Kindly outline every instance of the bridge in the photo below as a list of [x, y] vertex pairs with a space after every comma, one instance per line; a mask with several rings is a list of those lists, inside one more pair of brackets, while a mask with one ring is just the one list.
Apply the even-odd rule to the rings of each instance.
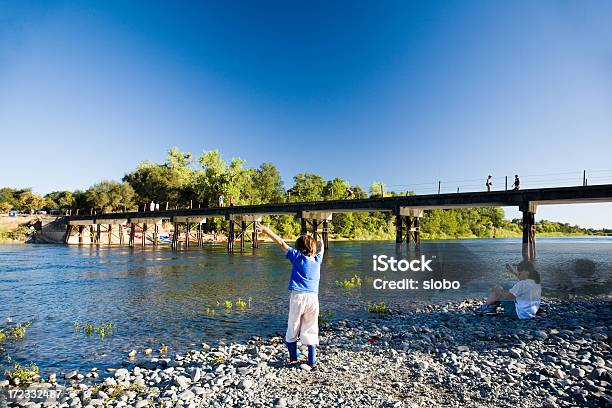
[[146, 233], [152, 233], [152, 245], [159, 245], [159, 224], [166, 219], [175, 225], [171, 243], [173, 249], [178, 249], [182, 241], [184, 247], [189, 247], [191, 241], [195, 240], [198, 246], [203, 246], [203, 225], [208, 218], [222, 218], [229, 221], [227, 245], [229, 251], [233, 251], [236, 240], [240, 240], [240, 248], [245, 249], [245, 242], [250, 241], [254, 249], [259, 245], [255, 224], [265, 215], [289, 214], [301, 219], [301, 234], [312, 233], [316, 238], [320, 234], [327, 248], [329, 224], [334, 213], [359, 212], [392, 212], [396, 218], [396, 242], [420, 247], [420, 220], [424, 210], [490, 207], [518, 207], [522, 213], [523, 253], [526, 258], [535, 256], [535, 215], [540, 205], [612, 202], [612, 184], [587, 186], [546, 188], [521, 190], [420, 195], [307, 202], [294, 202], [239, 206], [112, 213], [67, 216], [65, 242], [72, 243], [78, 237], [78, 244], [85, 244], [87, 234], [90, 244], [101, 244], [105, 233], [108, 245], [113, 244], [113, 236], [117, 237], [120, 245], [124, 245], [126, 233], [128, 237], [127, 245], [134, 246], [136, 233], [141, 235], [141, 246], [147, 246]]

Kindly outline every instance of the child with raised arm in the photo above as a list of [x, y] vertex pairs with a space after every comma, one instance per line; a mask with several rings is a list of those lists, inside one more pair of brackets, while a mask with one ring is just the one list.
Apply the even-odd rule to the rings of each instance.
[[279, 245], [292, 265], [291, 274], [288, 287], [290, 294], [288, 325], [286, 335], [286, 342], [289, 353], [290, 364], [298, 361], [297, 348], [298, 337], [303, 344], [308, 346], [308, 365], [313, 369], [317, 367], [316, 352], [316, 347], [319, 343], [318, 332], [318, 321], [319, 309], [318, 292], [320, 276], [320, 267], [324, 252], [323, 240], [319, 240], [320, 248], [317, 253], [317, 243], [313, 237], [306, 235], [301, 236], [296, 240], [295, 248], [288, 246], [285, 241], [267, 227], [257, 224], [258, 231], [267, 234], [273, 241]]
[[541, 289], [540, 276], [531, 262], [524, 260], [518, 264], [516, 269], [509, 264], [506, 264], [506, 269], [511, 273], [516, 276], [519, 280], [511, 289], [507, 290], [497, 284], [491, 291], [484, 304], [480, 307], [478, 311], [483, 314], [494, 314], [499, 305], [503, 306], [505, 314], [517, 319], [527, 319], [535, 317], [540, 306], [541, 298]]

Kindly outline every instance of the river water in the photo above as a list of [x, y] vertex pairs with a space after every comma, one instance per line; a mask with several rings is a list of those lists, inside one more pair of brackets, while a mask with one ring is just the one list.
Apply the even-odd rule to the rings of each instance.
[[[169, 248], [142, 249], [49, 245], [0, 245], [0, 329], [24, 322], [31, 322], [24, 340], [8, 342], [0, 356], [0, 364], [7, 366], [7, 356], [16, 361], [37, 363], [43, 373], [73, 369], [103, 368], [120, 365], [131, 349], [158, 348], [162, 343], [168, 345], [170, 352], [189, 350], [203, 342], [215, 344], [284, 332], [288, 302], [287, 284], [290, 266], [276, 245], [262, 245], [260, 249], [228, 254], [222, 245], [172, 252]], [[471, 297], [482, 297], [493, 284], [513, 285], [512, 275], [504, 271], [504, 263], [518, 263], [522, 257], [519, 239], [480, 239], [455, 241], [423, 241], [420, 253], [416, 254], [389, 242], [332, 242], [324, 258], [320, 288], [321, 310], [337, 319], [366, 316], [368, 303], [384, 300], [387, 305], [406, 309], [429, 303], [441, 303]], [[610, 294], [612, 289], [612, 238], [538, 238], [536, 266], [541, 273], [544, 297], [563, 297], [574, 294]], [[422, 281], [432, 279], [458, 282], [461, 288], [453, 290], [413, 290], [377, 291], [372, 289], [372, 278], [390, 278], [384, 274], [372, 272], [372, 254], [409, 258], [423, 255], [433, 260], [433, 273], [419, 275]], [[75, 329], [74, 322], [98, 324], [103, 321], [113, 323], [113, 334], [101, 337], [95, 333], [89, 336]], [[356, 276], [362, 277], [362, 288], [344, 288], [337, 283]], [[246, 303], [241, 307], [237, 306], [238, 298]], [[226, 301], [232, 302], [232, 308], [226, 307]]]

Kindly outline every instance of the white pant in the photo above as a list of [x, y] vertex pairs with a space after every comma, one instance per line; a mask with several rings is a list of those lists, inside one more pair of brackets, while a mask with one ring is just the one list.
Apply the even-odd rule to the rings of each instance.
[[290, 300], [288, 322], [286, 337], [286, 342], [295, 342], [299, 339], [303, 345], [319, 345], [318, 330], [318, 324], [319, 306], [318, 295], [314, 293], [294, 291], [291, 291]]

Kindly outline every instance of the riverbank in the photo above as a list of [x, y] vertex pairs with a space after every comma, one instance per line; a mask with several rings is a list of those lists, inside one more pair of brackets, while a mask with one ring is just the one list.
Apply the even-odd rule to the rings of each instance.
[[[134, 359], [124, 361], [124, 367], [103, 374], [94, 369], [88, 373], [62, 373], [68, 387], [61, 399], [69, 406], [206, 406], [221, 407], [244, 406], [354, 406], [406, 407], [435, 406], [520, 406], [524, 407], [611, 406], [612, 400], [609, 384], [612, 380], [612, 355], [609, 342], [612, 323], [611, 296], [562, 300], [543, 300], [546, 316], [527, 321], [516, 321], [501, 317], [479, 317], [472, 312], [478, 301], [470, 300], [403, 313], [398, 312], [351, 321], [335, 321], [322, 327], [319, 367], [316, 371], [307, 370], [307, 366], [289, 367], [285, 364], [286, 350], [282, 337], [254, 338], [246, 343], [199, 347], [181, 354], [147, 355], [140, 349]], [[40, 387], [52, 386], [47, 382]]]

